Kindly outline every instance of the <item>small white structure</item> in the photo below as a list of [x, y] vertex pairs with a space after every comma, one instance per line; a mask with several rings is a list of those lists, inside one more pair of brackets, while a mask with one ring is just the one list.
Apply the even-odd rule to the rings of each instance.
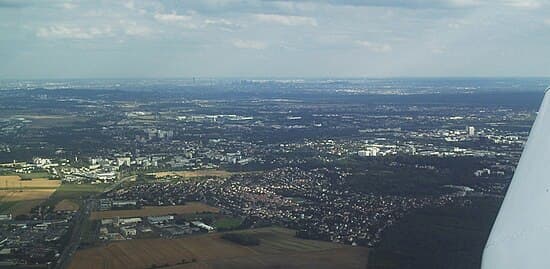
[[151, 224], [157, 224], [167, 222], [174, 220], [174, 216], [170, 215], [167, 215], [163, 216], [151, 216], [147, 217], [147, 221]]
[[126, 237], [132, 236], [136, 236], [137, 234], [137, 230], [135, 228], [121, 227], [121, 229], [120, 229], [122, 234]]
[[202, 223], [204, 222], [196, 221], [192, 221], [191, 224], [197, 227], [205, 230], [209, 232], [213, 231], [214, 229], [215, 231], [215, 228], [206, 224]]

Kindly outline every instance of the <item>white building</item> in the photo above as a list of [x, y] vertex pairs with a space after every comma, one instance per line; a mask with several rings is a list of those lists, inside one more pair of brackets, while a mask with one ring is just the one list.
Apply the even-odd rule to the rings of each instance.
[[124, 166], [122, 165], [130, 166], [131, 164], [131, 158], [129, 157], [119, 157], [118, 159], [117, 157], [117, 162], [118, 166]]
[[491, 175], [491, 170], [487, 168], [484, 169], [475, 171], [474, 174], [476, 177], [489, 176]]
[[376, 147], [370, 147], [366, 149], [358, 151], [358, 155], [361, 157], [365, 157], [376, 156], [380, 153], [380, 149]]
[[197, 227], [205, 230], [209, 232], [213, 231], [214, 229], [214, 227], [207, 225], [202, 222], [198, 221], [192, 221], [191, 224]]
[[163, 216], [151, 216], [147, 217], [148, 222], [152, 224], [157, 224], [162, 223], [169, 222], [173, 220], [174, 220], [174, 216], [170, 215], [167, 215]]
[[137, 230], [134, 228], [121, 227], [121, 229], [120, 229], [122, 234], [126, 237], [131, 236], [136, 236], [137, 234]]
[[475, 129], [476, 128], [472, 126], [468, 126], [467, 129], [468, 136], [475, 136], [476, 132]]

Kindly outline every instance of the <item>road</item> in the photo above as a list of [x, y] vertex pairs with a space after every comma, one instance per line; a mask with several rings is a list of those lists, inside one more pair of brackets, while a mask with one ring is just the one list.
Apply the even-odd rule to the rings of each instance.
[[[93, 203], [99, 194], [94, 197], [83, 201], [83, 205], [81, 209], [76, 215], [73, 221], [74, 222], [71, 237], [67, 246], [63, 252], [58, 260], [56, 268], [61, 269], [68, 268], [72, 257], [77, 250], [80, 245], [83, 232], [84, 232], [82, 228], [84, 222], [88, 219], [90, 214], [93, 209]], [[124, 183], [130, 180], [135, 180], [138, 176], [128, 176], [121, 179], [115, 183], [105, 189], [101, 194], [107, 193], [115, 189]]]
[[68, 268], [69, 264], [70, 264], [71, 258], [79, 247], [83, 231], [82, 228], [83, 224], [89, 217], [91, 210], [91, 200], [85, 200], [81, 209], [76, 215], [73, 221], [74, 222], [71, 237], [68, 244], [58, 260], [56, 268], [61, 269]]
[[133, 176], [127, 176], [121, 179], [115, 183], [108, 187], [103, 191], [103, 193], [107, 193], [117, 188], [118, 187], [122, 184], [130, 180], [134, 180], [138, 177], [135, 175], [131, 175]]

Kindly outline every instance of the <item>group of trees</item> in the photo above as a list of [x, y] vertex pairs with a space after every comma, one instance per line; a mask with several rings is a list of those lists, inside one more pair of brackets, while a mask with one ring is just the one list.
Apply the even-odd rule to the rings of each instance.
[[243, 233], [226, 233], [221, 236], [222, 239], [230, 241], [234, 243], [235, 243], [246, 246], [256, 246], [261, 244], [260, 239], [249, 234]]

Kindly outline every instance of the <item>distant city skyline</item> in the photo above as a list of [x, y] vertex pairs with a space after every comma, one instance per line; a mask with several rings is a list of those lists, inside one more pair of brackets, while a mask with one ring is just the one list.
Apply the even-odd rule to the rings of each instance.
[[550, 41], [550, 1], [546, 0], [380, 0], [270, 1], [248, 0], [156, 1], [69, 1], [59, 0], [37, 1], [0, 0], [0, 79], [125, 78], [177, 78], [208, 77], [231, 78], [277, 78], [430, 77], [550, 77], [549, 45]]

